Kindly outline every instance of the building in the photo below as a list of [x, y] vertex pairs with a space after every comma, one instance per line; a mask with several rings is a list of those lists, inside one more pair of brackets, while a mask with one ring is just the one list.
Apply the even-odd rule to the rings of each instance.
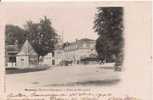
[[15, 67], [16, 65], [16, 56], [19, 51], [19, 49], [17, 45], [6, 45], [5, 48], [5, 63], [6, 67]]
[[26, 40], [22, 47], [20, 51], [16, 56], [16, 63], [17, 67], [21, 68], [30, 67], [33, 65], [39, 64], [38, 63], [38, 55], [28, 41], [29, 40]]
[[63, 56], [64, 52], [62, 47], [61, 49], [62, 46], [58, 46], [58, 48], [56, 45], [56, 50], [55, 48], [54, 52], [51, 52], [47, 54], [47, 55], [43, 57], [43, 64], [54, 65], [61, 65], [61, 64], [64, 59], [63, 60], [64, 54]]
[[67, 42], [61, 45], [56, 46], [56, 48], [53, 53], [50, 53], [44, 57], [44, 63], [52, 65], [64, 65], [75, 64], [79, 64], [83, 63], [84, 59], [89, 58], [87, 59], [92, 58], [94, 57], [94, 59], [97, 55], [95, 48], [96, 41], [94, 40], [89, 39], [85, 38], [83, 39], [77, 40], [74, 42], [69, 43]]
[[74, 64], [78, 64], [81, 63], [81, 60], [87, 58], [91, 57], [91, 55], [95, 55], [96, 56], [97, 54], [95, 49], [96, 41], [94, 40], [89, 39], [85, 38], [84, 39], [76, 40], [75, 42], [69, 43], [64, 47], [64, 58], [66, 61], [70, 61]]
[[55, 63], [53, 64], [58, 65], [63, 65], [64, 57], [64, 52], [63, 48], [56, 48], [58, 49], [54, 50], [54, 61]]
[[53, 59], [54, 61], [53, 57], [53, 53], [48, 53], [47, 55], [43, 57], [43, 62], [41, 63], [49, 65], [54, 65], [53, 62], [54, 62]]

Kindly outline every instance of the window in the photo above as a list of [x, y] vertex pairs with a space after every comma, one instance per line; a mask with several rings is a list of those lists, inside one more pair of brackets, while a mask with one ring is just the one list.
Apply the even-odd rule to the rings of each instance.
[[9, 57], [9, 62], [16, 62], [16, 57]]
[[52, 65], [55, 65], [55, 60], [52, 60]]
[[22, 61], [24, 61], [23, 57], [21, 60]]
[[53, 53], [52, 51], [52, 57], [56, 56], [55, 55], [54, 51]]

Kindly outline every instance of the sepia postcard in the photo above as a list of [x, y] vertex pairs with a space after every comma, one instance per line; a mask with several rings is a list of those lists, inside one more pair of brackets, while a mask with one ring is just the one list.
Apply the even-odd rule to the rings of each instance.
[[0, 100], [152, 100], [152, 31], [152, 1], [115, 1], [73, 2], [66, 2], [4, 2], [0, 3], [0, 47], [1, 52], [0, 55], [1, 60], [0, 63]]

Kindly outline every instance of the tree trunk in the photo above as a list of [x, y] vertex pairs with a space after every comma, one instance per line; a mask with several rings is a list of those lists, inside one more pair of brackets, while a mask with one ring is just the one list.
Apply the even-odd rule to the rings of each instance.
[[40, 56], [39, 54], [38, 57], [38, 65], [40, 60], [40, 58], [39, 60]]

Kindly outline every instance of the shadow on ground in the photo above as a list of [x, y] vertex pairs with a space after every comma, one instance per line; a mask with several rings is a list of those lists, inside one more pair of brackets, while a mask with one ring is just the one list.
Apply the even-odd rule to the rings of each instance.
[[52, 66], [44, 65], [46, 66], [42, 65], [44, 66], [40, 65], [38, 65], [32, 68], [22, 68], [24, 69], [16, 68], [6, 68], [5, 73], [8, 74], [17, 74], [22, 73], [33, 72], [46, 70], [50, 68]]
[[107, 85], [105, 86], [114, 85], [120, 82], [122, 80], [118, 79], [114, 79], [116, 80], [100, 80], [90, 81], [76, 82], [69, 83], [61, 84], [53, 84], [45, 85], [45, 87], [58, 86], [103, 86]]

